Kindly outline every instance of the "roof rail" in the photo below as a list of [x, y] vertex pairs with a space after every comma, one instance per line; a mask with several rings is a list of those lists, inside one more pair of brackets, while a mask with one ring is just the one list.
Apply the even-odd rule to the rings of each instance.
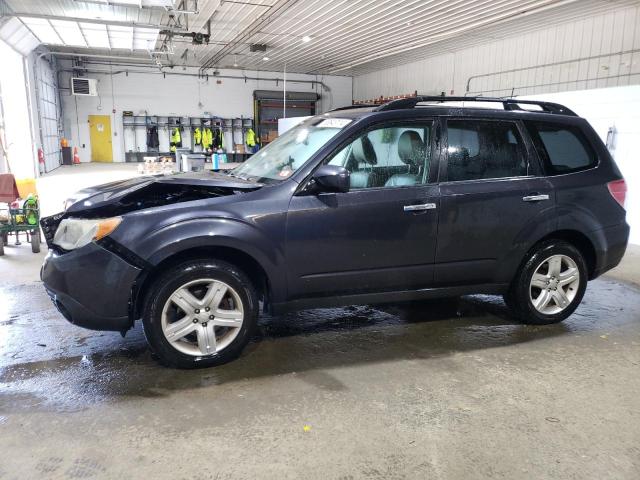
[[363, 108], [371, 108], [378, 107], [381, 105], [379, 104], [358, 104], [356, 105], [352, 105], [335, 108], [329, 111], [330, 112], [334, 112], [338, 111], [354, 109]]
[[420, 103], [427, 102], [436, 102], [440, 103], [449, 102], [479, 102], [502, 103], [504, 110], [515, 111], [530, 111], [520, 107], [520, 105], [538, 105], [543, 113], [557, 114], [571, 116], [578, 116], [575, 112], [560, 104], [549, 102], [530, 100], [523, 100], [515, 98], [501, 98], [476, 96], [472, 97], [450, 96], [431, 96], [417, 95], [419, 96], [400, 99], [389, 102], [379, 106], [375, 111], [385, 111], [414, 108]]

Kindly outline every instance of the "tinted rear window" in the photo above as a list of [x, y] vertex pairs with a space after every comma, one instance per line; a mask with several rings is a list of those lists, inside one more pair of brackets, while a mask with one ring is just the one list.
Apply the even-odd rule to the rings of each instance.
[[447, 121], [448, 139], [448, 156], [447, 181], [460, 181], [502, 178], [524, 176], [528, 175], [527, 153], [515, 123], [503, 121], [486, 121], [466, 119], [452, 120]]
[[593, 167], [597, 164], [597, 156], [580, 129], [575, 127], [541, 122], [527, 122], [527, 126], [531, 134], [536, 147], [544, 162], [548, 173], [553, 175], [569, 173], [587, 169]]

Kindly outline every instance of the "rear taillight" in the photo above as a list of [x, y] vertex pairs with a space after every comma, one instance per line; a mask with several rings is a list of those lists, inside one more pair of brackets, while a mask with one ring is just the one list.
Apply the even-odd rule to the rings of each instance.
[[625, 203], [626, 199], [627, 189], [626, 183], [624, 179], [623, 179], [610, 182], [607, 184], [609, 191], [613, 198], [625, 209]]

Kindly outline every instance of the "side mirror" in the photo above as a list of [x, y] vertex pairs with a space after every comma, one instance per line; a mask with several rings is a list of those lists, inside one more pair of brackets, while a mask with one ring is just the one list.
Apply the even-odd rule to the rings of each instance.
[[350, 172], [343, 167], [334, 165], [323, 165], [315, 171], [312, 177], [312, 180], [315, 184], [315, 192], [318, 193], [328, 192], [339, 193], [345, 193], [349, 191], [350, 187]]

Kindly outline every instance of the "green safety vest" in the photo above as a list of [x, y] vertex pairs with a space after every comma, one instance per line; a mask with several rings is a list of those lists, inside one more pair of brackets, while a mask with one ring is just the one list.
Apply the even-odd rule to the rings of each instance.
[[176, 152], [176, 146], [181, 146], [181, 136], [179, 128], [174, 128], [171, 133], [170, 142], [170, 151], [172, 152]]
[[207, 149], [211, 148], [213, 140], [213, 133], [211, 129], [209, 128], [205, 128], [202, 133], [202, 145], [204, 149]]
[[256, 145], [256, 135], [253, 129], [252, 130], [251, 128], [247, 130], [246, 135], [246, 144], [247, 146], [252, 147]]
[[194, 130], [194, 134], [193, 136], [195, 145], [200, 145], [202, 142], [202, 133], [199, 127]]

